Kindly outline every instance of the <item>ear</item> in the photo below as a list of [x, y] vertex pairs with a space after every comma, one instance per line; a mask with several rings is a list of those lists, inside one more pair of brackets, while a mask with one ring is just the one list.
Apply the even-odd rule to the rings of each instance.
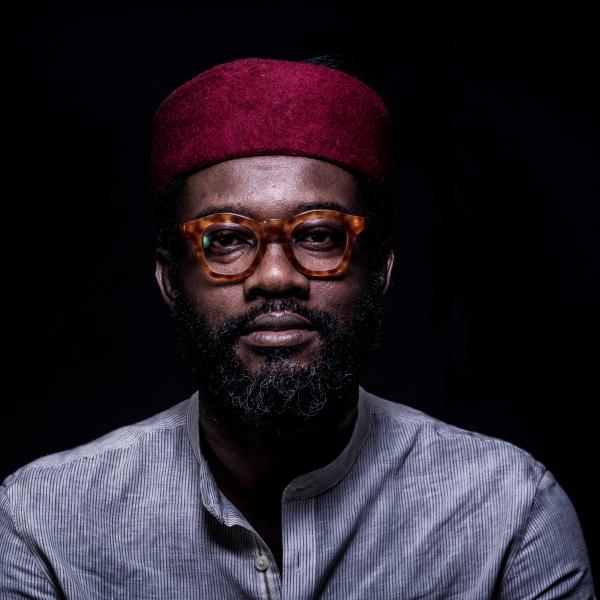
[[386, 278], [385, 285], [383, 291], [383, 295], [387, 295], [389, 289], [391, 284], [392, 269], [393, 267], [395, 257], [393, 249], [390, 243], [387, 253], [386, 260], [385, 258], [386, 266]]
[[155, 253], [155, 277], [159, 287], [163, 299], [170, 309], [174, 300], [174, 287], [172, 279], [172, 274], [170, 266], [172, 262], [171, 254], [166, 249], [161, 246], [158, 246]]

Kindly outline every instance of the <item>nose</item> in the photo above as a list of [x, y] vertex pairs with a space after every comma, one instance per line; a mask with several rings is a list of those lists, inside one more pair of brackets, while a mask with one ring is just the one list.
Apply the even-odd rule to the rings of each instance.
[[265, 252], [260, 262], [254, 272], [244, 280], [244, 293], [247, 297], [261, 293], [266, 293], [270, 295], [288, 293], [293, 292], [301, 296], [307, 294], [310, 285], [307, 277], [295, 269], [294, 265], [290, 262], [281, 243], [269, 242], [266, 246]]

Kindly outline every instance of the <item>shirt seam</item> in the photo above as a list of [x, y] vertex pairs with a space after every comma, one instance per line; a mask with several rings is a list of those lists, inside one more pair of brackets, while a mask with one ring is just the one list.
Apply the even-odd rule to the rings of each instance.
[[535, 490], [530, 501], [526, 516], [520, 528], [519, 528], [515, 537], [514, 553], [508, 558], [504, 571], [503, 580], [509, 574], [510, 570], [518, 555], [525, 536], [525, 533], [529, 524], [531, 517], [533, 506], [538, 495], [539, 489], [542, 481], [548, 472], [548, 470], [545, 466], [535, 488]]
[[29, 539], [20, 531], [8, 492], [8, 487], [2, 484], [0, 488], [4, 494], [7, 504], [9, 516], [13, 525], [15, 532], [25, 545], [38, 569], [42, 574], [44, 578], [50, 585], [52, 590], [56, 593], [58, 597], [62, 597], [61, 590], [56, 585], [49, 575], [43, 563], [35, 552]]
[[528, 458], [535, 459], [531, 453], [519, 446], [505, 439], [499, 438], [474, 431], [455, 431], [449, 430], [439, 427], [437, 423], [429, 423], [429, 425], [435, 429], [440, 435], [457, 437], [480, 441], [489, 444], [499, 444], [505, 447], [508, 446], [522, 454], [526, 454]]
[[417, 420], [412, 420], [405, 422], [401, 419], [394, 418], [394, 416], [382, 411], [377, 411], [375, 414], [384, 416], [396, 423], [407, 425], [416, 425], [421, 428], [428, 428], [440, 436], [451, 438], [457, 438], [465, 441], [479, 442], [499, 447], [511, 452], [524, 460], [529, 466], [535, 470], [541, 469], [542, 474], [536, 485], [536, 493], [542, 479], [548, 468], [533, 456], [529, 451], [507, 440], [484, 434], [476, 431], [464, 430], [457, 430], [459, 431], [445, 429], [443, 426], [447, 424], [442, 421], [438, 421], [434, 418], [424, 418]]
[[[455, 426], [441, 421], [430, 415], [419, 413], [407, 417], [392, 415], [384, 409], [377, 407], [373, 407], [371, 414], [384, 417], [387, 420], [402, 425], [415, 425], [419, 427], [428, 427], [437, 433], [442, 436], [453, 437], [469, 440], [481, 441], [487, 444], [499, 444], [505, 447], [509, 447], [521, 454], [526, 455], [528, 459], [538, 462], [528, 451], [507, 440], [487, 435], [476, 431], [456, 429], [447, 429], [448, 426], [454, 428]], [[403, 405], [412, 411], [416, 410], [407, 405]]]
[[180, 429], [185, 427], [185, 423], [181, 423], [177, 425], [164, 427], [146, 432], [137, 439], [133, 441], [128, 445], [106, 448], [90, 454], [78, 456], [65, 460], [55, 464], [32, 464], [26, 465], [8, 476], [2, 484], [7, 490], [20, 480], [23, 475], [35, 469], [53, 469], [65, 466], [81, 460], [95, 459], [103, 456], [108, 453], [123, 450], [127, 450], [144, 442], [149, 436], [163, 431]]

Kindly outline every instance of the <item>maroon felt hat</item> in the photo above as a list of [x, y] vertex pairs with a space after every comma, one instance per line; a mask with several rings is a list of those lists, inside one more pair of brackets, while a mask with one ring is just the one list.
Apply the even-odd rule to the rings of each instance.
[[326, 66], [285, 60], [260, 58], [244, 58], [217, 65], [199, 74], [176, 89], [163, 100], [156, 111], [153, 121], [151, 161], [152, 190], [157, 197], [176, 176], [190, 174], [202, 168], [228, 159], [261, 155], [291, 155], [318, 158], [364, 173], [379, 183], [388, 183], [391, 176], [391, 125], [389, 113], [382, 98], [369, 86], [353, 76]]

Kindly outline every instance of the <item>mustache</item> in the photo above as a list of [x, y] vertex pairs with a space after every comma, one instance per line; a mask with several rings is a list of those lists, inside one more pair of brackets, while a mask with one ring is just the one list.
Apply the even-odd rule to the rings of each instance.
[[277, 298], [273, 299], [267, 299], [259, 306], [253, 307], [243, 314], [233, 318], [224, 323], [219, 329], [216, 334], [219, 339], [226, 342], [232, 342], [242, 335], [243, 328], [260, 315], [275, 312], [293, 312], [312, 321], [316, 330], [320, 333], [328, 333], [335, 325], [336, 321], [331, 314], [321, 310], [307, 307], [298, 303], [292, 298]]

